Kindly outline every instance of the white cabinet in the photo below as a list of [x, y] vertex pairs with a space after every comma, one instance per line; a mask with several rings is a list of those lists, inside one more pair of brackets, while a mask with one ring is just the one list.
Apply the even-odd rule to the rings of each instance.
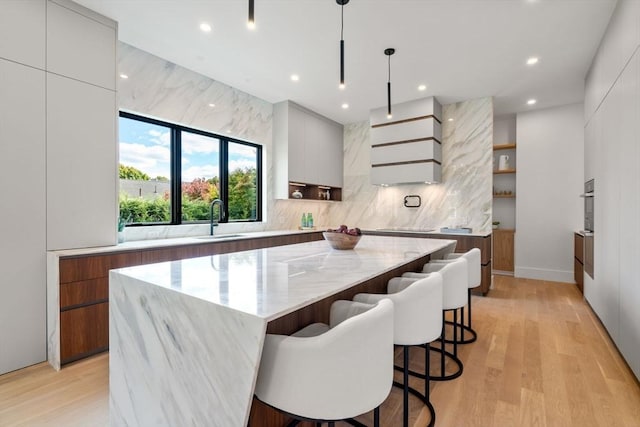
[[0, 57], [37, 68], [44, 69], [45, 65], [45, 33], [46, 23], [45, 0], [2, 0], [0, 4]]
[[96, 86], [48, 73], [47, 87], [47, 248], [51, 250], [109, 245], [116, 244], [117, 181], [116, 93]]
[[333, 200], [338, 200], [343, 181], [343, 126], [289, 101], [285, 101], [274, 106], [274, 158], [276, 197], [282, 199], [291, 198], [292, 189], [289, 183], [297, 183], [306, 184], [308, 188], [302, 191], [305, 199], [312, 198], [317, 200], [320, 192], [318, 187], [330, 187], [333, 192]]
[[116, 23], [76, 4], [66, 1], [48, 1], [47, 10], [47, 71], [66, 76], [112, 90], [116, 90]]
[[2, 216], [0, 223], [0, 341], [0, 374], [46, 360], [46, 260], [45, 255], [46, 237], [45, 122], [45, 72], [29, 67], [0, 59], [0, 193], [3, 199]]

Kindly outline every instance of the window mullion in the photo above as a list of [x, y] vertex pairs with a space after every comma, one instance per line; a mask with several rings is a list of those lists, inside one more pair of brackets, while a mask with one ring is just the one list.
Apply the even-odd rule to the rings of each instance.
[[171, 159], [172, 181], [172, 192], [171, 215], [171, 224], [177, 225], [182, 223], [182, 208], [181, 204], [182, 196], [181, 157], [181, 130], [175, 127], [171, 127]]
[[220, 174], [220, 196], [224, 203], [224, 218], [223, 222], [229, 222], [229, 196], [228, 185], [229, 181], [228, 160], [228, 139], [220, 139], [219, 161], [220, 167], [219, 176]]

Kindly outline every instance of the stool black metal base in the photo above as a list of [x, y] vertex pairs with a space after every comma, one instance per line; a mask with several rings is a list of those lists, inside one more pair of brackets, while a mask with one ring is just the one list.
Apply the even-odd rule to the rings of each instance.
[[[468, 292], [468, 300], [467, 304], [468, 308], [468, 321], [466, 325], [465, 322], [464, 307], [460, 308], [461, 314], [461, 322], [446, 321], [445, 323], [459, 329], [460, 331], [460, 339], [456, 341], [459, 344], [467, 344], [475, 342], [477, 339], [477, 334], [475, 330], [471, 326], [472, 321], [471, 312], [471, 290], [469, 287]], [[446, 344], [453, 344], [453, 340], [449, 339], [445, 339]], [[472, 336], [469, 338], [465, 338], [465, 330]]]
[[410, 346], [403, 346], [403, 367], [394, 366], [395, 369], [403, 372], [403, 383], [393, 382], [394, 387], [403, 388], [403, 427], [408, 427], [409, 409], [408, 395], [411, 394], [415, 396], [421, 400], [429, 410], [430, 414], [430, 421], [427, 427], [434, 427], [436, 417], [435, 410], [430, 401], [429, 396], [429, 378], [430, 353], [429, 349], [430, 345], [428, 343], [423, 345], [425, 346], [425, 374], [419, 377], [425, 380], [425, 387], [424, 394], [409, 386], [409, 375], [411, 371], [409, 369], [409, 350]]
[[[453, 341], [452, 339], [453, 352], [447, 352], [446, 347], [445, 312], [451, 310], [443, 310], [442, 317], [443, 324], [442, 333], [440, 340], [440, 348], [433, 348], [430, 350], [440, 352], [441, 356], [441, 366], [440, 375], [436, 376], [431, 376], [431, 379], [435, 381], [448, 381], [459, 377], [463, 371], [463, 362], [458, 358], [457, 353], [458, 340], [457, 333], [457, 328], [453, 328]], [[457, 368], [452, 374], [446, 374], [445, 357], [447, 357], [455, 363]], [[454, 318], [453, 321], [456, 325], [458, 323], [457, 314], [457, 310], [453, 310], [453, 314]]]

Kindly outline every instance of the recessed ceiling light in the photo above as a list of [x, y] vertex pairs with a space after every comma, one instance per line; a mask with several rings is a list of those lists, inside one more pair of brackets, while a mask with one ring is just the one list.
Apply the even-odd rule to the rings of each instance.
[[448, 121], [450, 122], [454, 120], [453, 118], [449, 118]]
[[528, 105], [532, 105], [536, 104], [537, 100], [535, 99], [529, 99], [527, 102]]
[[531, 57], [526, 60], [527, 65], [533, 65], [537, 63], [538, 63], [539, 59], [538, 57]]
[[296, 74], [292, 74], [290, 77], [291, 80], [295, 82], [299, 81], [299, 76]]
[[418, 90], [421, 91], [425, 91], [427, 87], [426, 85], [422, 84], [418, 86]]
[[341, 109], [347, 109], [349, 108], [349, 104], [347, 103], [343, 103], [341, 107], [343, 108]]
[[203, 32], [207, 33], [211, 32], [212, 28], [211, 25], [205, 22], [202, 22], [199, 27]]
[[127, 74], [122, 73], [122, 74], [119, 75], [121, 79], [127, 79], [129, 78]]
[[208, 106], [213, 108], [214, 106], [215, 108], [215, 104], [213, 103], [209, 103]]

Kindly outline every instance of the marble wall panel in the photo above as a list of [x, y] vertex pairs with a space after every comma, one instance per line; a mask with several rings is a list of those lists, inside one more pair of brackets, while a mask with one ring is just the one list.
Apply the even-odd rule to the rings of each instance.
[[[443, 106], [443, 183], [435, 185], [401, 185], [389, 187], [372, 186], [369, 181], [370, 158], [369, 121], [345, 125], [345, 145], [343, 202], [332, 205], [329, 210], [328, 221], [329, 225], [342, 223], [363, 228], [379, 228], [400, 227], [430, 229], [446, 226], [469, 226], [476, 232], [488, 232], [491, 228], [492, 204], [492, 163], [493, 107], [492, 98], [483, 98]], [[402, 204], [405, 195], [421, 195], [423, 205], [419, 208], [407, 208]]]

